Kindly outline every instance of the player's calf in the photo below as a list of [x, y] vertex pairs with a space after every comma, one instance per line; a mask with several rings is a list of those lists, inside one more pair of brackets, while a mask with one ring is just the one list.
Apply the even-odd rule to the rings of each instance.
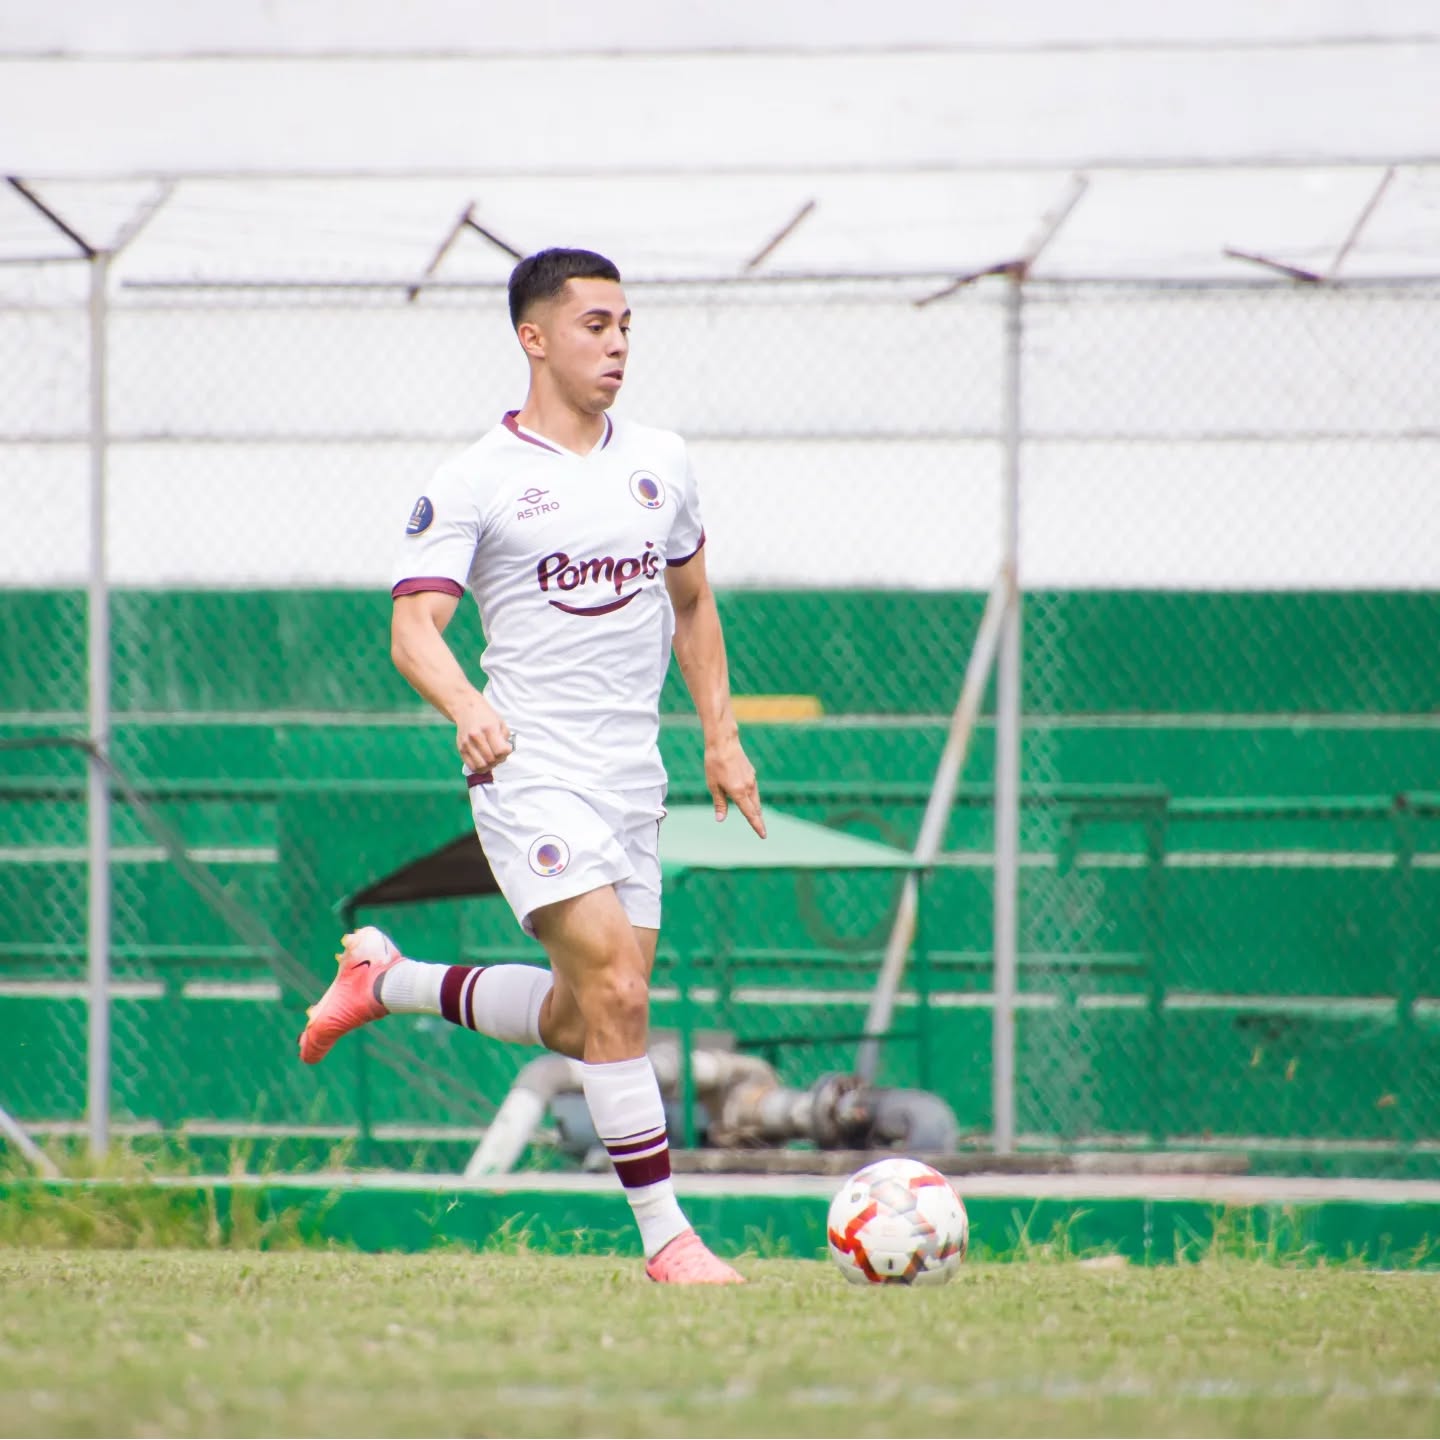
[[392, 1013], [429, 1013], [501, 1040], [540, 1045], [540, 1010], [553, 981], [549, 970], [521, 965], [474, 966], [434, 964], [405, 959], [391, 941], [374, 927], [366, 927], [345, 938], [339, 960], [339, 974], [319, 1002], [308, 1011], [309, 1021], [300, 1039], [300, 1056], [307, 1064], [318, 1063], [345, 1033]]
[[572, 992], [557, 977], [542, 1003], [539, 1020], [539, 1029], [542, 1042], [547, 1049], [577, 1060], [583, 1060], [587, 1036], [586, 1026]]

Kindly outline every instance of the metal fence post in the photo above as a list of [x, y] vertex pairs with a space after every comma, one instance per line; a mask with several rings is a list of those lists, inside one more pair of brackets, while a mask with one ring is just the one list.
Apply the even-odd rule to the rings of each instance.
[[88, 437], [89, 459], [87, 601], [86, 617], [88, 753], [87, 802], [87, 1125], [91, 1154], [98, 1159], [107, 1153], [109, 1140], [111, 1026], [110, 996], [111, 894], [111, 813], [108, 750], [110, 723], [110, 623], [107, 554], [107, 507], [108, 415], [107, 411], [108, 305], [110, 266], [167, 200], [174, 186], [165, 184], [126, 221], [108, 249], [95, 247], [17, 177], [7, 177], [8, 185], [72, 243], [89, 266]]
[[1021, 607], [1019, 577], [1019, 479], [1021, 355], [1023, 271], [1017, 268], [1007, 276], [1004, 384], [1004, 451], [1002, 513], [1002, 572], [1008, 591], [999, 645], [996, 752], [994, 906], [994, 996], [992, 1018], [992, 1078], [993, 1146], [996, 1154], [1011, 1154], [1015, 1145], [1015, 1003], [1017, 963], [1021, 673]]
[[88, 855], [87, 994], [87, 1124], [91, 1155], [99, 1159], [107, 1153], [109, 1141], [111, 1020], [110, 1005], [111, 886], [110, 881], [111, 807], [109, 779], [105, 764], [110, 728], [110, 622], [106, 546], [107, 403], [107, 306], [110, 256], [102, 251], [90, 257], [89, 449], [89, 549], [87, 631], [89, 764], [87, 805]]

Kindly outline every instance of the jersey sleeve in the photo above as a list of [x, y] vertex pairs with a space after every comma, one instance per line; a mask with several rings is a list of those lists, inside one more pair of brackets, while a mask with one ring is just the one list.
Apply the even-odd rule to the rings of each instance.
[[670, 532], [666, 557], [667, 565], [673, 567], [683, 566], [696, 555], [706, 542], [701, 514], [695, 472], [687, 450], [685, 457], [685, 479], [681, 494], [677, 500], [676, 517]]
[[471, 488], [455, 470], [444, 466], [436, 474], [427, 492], [419, 497], [414, 504], [392, 568], [392, 598], [425, 591], [437, 591], [460, 597], [466, 589], [483, 529], [481, 514]]

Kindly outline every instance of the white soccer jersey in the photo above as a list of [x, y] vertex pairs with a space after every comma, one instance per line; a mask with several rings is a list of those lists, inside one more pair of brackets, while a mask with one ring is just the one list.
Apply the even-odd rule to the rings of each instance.
[[705, 541], [693, 477], [682, 438], [673, 433], [609, 419], [601, 442], [587, 456], [573, 453], [518, 425], [513, 411], [475, 445], [439, 468], [428, 491], [415, 503], [394, 573], [393, 596], [435, 589], [458, 596], [469, 588], [478, 602], [485, 638], [486, 697], [517, 736], [514, 752], [496, 772], [496, 779], [549, 776], [580, 789], [625, 790], [664, 782], [658, 746], [658, 699], [669, 661], [674, 621], [662, 573], [693, 558]]

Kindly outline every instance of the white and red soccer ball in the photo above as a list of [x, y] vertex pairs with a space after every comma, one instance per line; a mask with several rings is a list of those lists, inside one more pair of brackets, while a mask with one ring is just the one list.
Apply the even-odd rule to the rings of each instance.
[[835, 1196], [829, 1208], [827, 1230], [829, 1255], [849, 1281], [859, 1284], [939, 1284], [951, 1278], [963, 1260], [968, 1246], [968, 1217], [962, 1200], [942, 1174], [918, 1160], [898, 1157], [875, 1161], [855, 1173]]

